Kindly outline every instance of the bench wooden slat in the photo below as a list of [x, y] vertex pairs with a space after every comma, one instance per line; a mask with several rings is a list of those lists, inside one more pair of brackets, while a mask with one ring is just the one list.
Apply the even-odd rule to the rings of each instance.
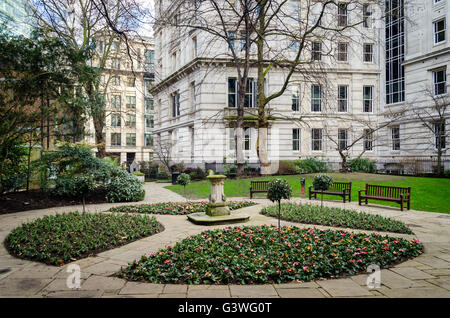
[[[329, 190], [323, 191], [323, 194], [334, 195], [342, 196], [344, 204], [346, 202], [346, 198], [348, 197], [348, 201], [351, 202], [351, 182], [347, 183], [348, 182], [335, 182], [330, 186]], [[310, 201], [313, 195], [316, 200], [317, 198], [317, 194], [322, 194], [322, 191], [318, 190], [314, 190], [311, 185], [309, 188], [309, 197]]]
[[[361, 202], [364, 198], [366, 204], [368, 204], [368, 199], [387, 201], [398, 202], [401, 207], [402, 212], [403, 210], [403, 203], [407, 203], [407, 209], [410, 210], [410, 205], [411, 187], [400, 187], [392, 186], [374, 185], [366, 184], [365, 190], [360, 190], [358, 198], [360, 206]], [[361, 193], [364, 192], [364, 194]]]

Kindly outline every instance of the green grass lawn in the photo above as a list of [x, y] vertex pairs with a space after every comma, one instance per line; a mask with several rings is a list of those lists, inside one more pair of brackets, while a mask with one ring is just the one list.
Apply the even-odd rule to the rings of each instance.
[[[450, 213], [450, 206], [449, 202], [450, 194], [450, 179], [415, 177], [385, 175], [358, 173], [344, 174], [340, 173], [328, 173], [333, 177], [335, 181], [341, 181], [352, 182], [352, 201], [358, 202], [358, 190], [365, 189], [365, 183], [406, 187], [411, 187], [411, 209], [435, 212]], [[247, 179], [233, 180], [225, 179], [225, 197], [249, 197], [250, 180], [271, 180], [277, 178], [283, 179], [291, 184], [293, 191], [293, 197], [301, 197], [300, 177], [304, 177], [306, 181], [305, 195], [307, 196], [308, 192], [308, 186], [312, 185], [312, 180], [315, 174], [308, 174], [304, 175], [275, 176]], [[193, 182], [186, 187], [186, 197], [193, 199], [201, 199], [208, 198], [210, 192], [209, 183], [206, 179], [205, 181]], [[183, 187], [179, 185], [172, 185], [165, 187], [179, 194], [184, 195]], [[399, 207], [399, 204], [391, 202], [369, 200], [369, 202], [385, 205]], [[337, 196], [329, 196], [325, 195], [323, 199], [341, 201], [342, 199]], [[254, 197], [264, 197], [266, 194], [254, 194]]]

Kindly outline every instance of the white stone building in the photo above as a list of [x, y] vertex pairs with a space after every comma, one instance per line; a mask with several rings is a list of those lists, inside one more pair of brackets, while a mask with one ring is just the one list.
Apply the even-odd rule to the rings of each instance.
[[[381, 114], [418, 106], [415, 101], [424, 97], [416, 85], [433, 83], [434, 70], [445, 70], [439, 79], [445, 78], [449, 57], [449, 48], [446, 24], [448, 17], [448, 0], [422, 0], [423, 11], [405, 10], [417, 16], [412, 23], [404, 23], [403, 58], [396, 48], [386, 47], [387, 41], [401, 40], [399, 35], [392, 33], [399, 23], [387, 25], [382, 17], [387, 12], [392, 14], [392, 5], [399, 2], [390, 1], [388, 11], [371, 1], [342, 12], [336, 7], [327, 11], [322, 21], [323, 25], [337, 23], [343, 18], [349, 24], [361, 21], [361, 17], [367, 17], [366, 22], [358, 24], [352, 32], [345, 37], [322, 42], [321, 52], [328, 50], [329, 54], [322, 54], [320, 63], [326, 71], [324, 82], [314, 82], [300, 74], [293, 75], [288, 90], [281, 96], [269, 103], [270, 113], [281, 119], [271, 121], [268, 140], [269, 158], [271, 162], [311, 157], [322, 157], [338, 166], [340, 158], [337, 148], [356, 142], [349, 152], [350, 157], [356, 157], [364, 151], [364, 157], [378, 160], [382, 167], [391, 161], [399, 161], [398, 156], [415, 156], [424, 155], [424, 150], [418, 145], [426, 141], [413, 141], [410, 135], [419, 136], [417, 124], [407, 119], [396, 122]], [[206, 32], [197, 30], [189, 32], [166, 24], [155, 25], [155, 68], [156, 86], [153, 91], [155, 98], [155, 139], [173, 146], [171, 157], [174, 163], [182, 161], [185, 165], [204, 167], [205, 162], [222, 162], [225, 156], [228, 162], [235, 162], [234, 136], [229, 119], [236, 114], [235, 101], [236, 97], [235, 88], [236, 68], [229, 63], [228, 44], [221, 39], [214, 38]], [[248, 162], [257, 162], [256, 148], [257, 132], [250, 120], [244, 129], [244, 152]], [[282, 68], [272, 67], [266, 78], [266, 89], [269, 93], [278, 90], [286, 73]], [[177, 9], [174, 2], [159, 0], [155, 2], [157, 19], [163, 14], [176, 18]], [[246, 116], [250, 119], [256, 110], [256, 85], [249, 83]], [[444, 19], [444, 41], [434, 42], [436, 23]], [[292, 0], [289, 9], [303, 15], [305, 2]], [[288, 52], [290, 43], [279, 39], [279, 48]], [[365, 129], [388, 125], [369, 135]], [[400, 68], [396, 62], [404, 65], [404, 76], [398, 75]], [[256, 70], [251, 69], [249, 76], [256, 80]], [[304, 58], [312, 58], [312, 52], [308, 52]], [[386, 53], [389, 49], [391, 56], [386, 61]], [[418, 34], [422, 34], [422, 40], [417, 40]], [[392, 72], [386, 75], [386, 67]]]
[[[129, 39], [129, 51], [125, 42], [117, 39], [113, 40], [109, 47], [109, 37], [101, 38], [97, 39], [98, 56], [108, 56], [100, 81], [100, 86], [104, 93], [106, 104], [106, 115], [104, 133], [106, 155], [114, 158], [118, 158], [121, 164], [125, 163], [128, 165], [135, 160], [137, 162], [151, 160], [153, 155], [153, 136], [152, 132], [154, 123], [154, 108], [153, 97], [149, 91], [154, 86], [154, 46], [152, 38]], [[95, 144], [93, 122], [88, 121], [88, 131], [92, 132], [86, 140], [90, 143]], [[109, 54], [103, 55], [106, 49], [112, 50]], [[97, 59], [94, 63], [98, 63]]]

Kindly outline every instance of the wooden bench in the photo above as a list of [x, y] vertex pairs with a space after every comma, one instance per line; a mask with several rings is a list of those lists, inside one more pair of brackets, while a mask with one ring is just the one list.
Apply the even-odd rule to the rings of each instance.
[[251, 181], [250, 188], [250, 198], [252, 198], [254, 192], [255, 193], [263, 193], [268, 192], [269, 181]]
[[311, 200], [313, 196], [316, 200], [317, 198], [317, 194], [337, 195], [342, 197], [345, 204], [346, 200], [346, 197], [348, 197], [348, 201], [351, 202], [351, 182], [347, 183], [343, 182], [334, 182], [331, 187], [327, 190], [324, 191], [320, 190], [314, 190], [312, 186], [309, 187], [309, 199]]
[[365, 200], [365, 204], [368, 204], [368, 199], [378, 200], [385, 201], [390, 201], [399, 203], [402, 211], [403, 211], [403, 204], [407, 202], [407, 209], [410, 210], [411, 188], [409, 187], [400, 187], [390, 186], [374, 185], [366, 184], [366, 189], [359, 190], [359, 205], [361, 205], [362, 200]]

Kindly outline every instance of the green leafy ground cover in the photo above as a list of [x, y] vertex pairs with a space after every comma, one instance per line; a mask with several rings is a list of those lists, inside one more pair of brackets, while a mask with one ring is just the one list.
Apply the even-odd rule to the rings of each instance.
[[[320, 206], [307, 204], [293, 203], [281, 203], [281, 219], [287, 221], [310, 224], [314, 224], [337, 227], [343, 227], [375, 231], [380, 231], [411, 234], [413, 233], [406, 225], [399, 221], [377, 215], [354, 211], [346, 209], [325, 207], [321, 208]], [[278, 206], [275, 205], [261, 209], [261, 214], [273, 217], [278, 217]]]
[[12, 255], [31, 260], [42, 262], [53, 265], [60, 265], [95, 254], [99, 252], [123, 245], [135, 240], [160, 232], [163, 228], [154, 217], [126, 214], [81, 213], [77, 212], [45, 216], [16, 228], [8, 235], [5, 241], [5, 245]]
[[[193, 213], [205, 212], [208, 202], [206, 201], [202, 201], [200, 202], [167, 202], [150, 204], [134, 205], [125, 205], [111, 208], [110, 211], [113, 212], [139, 213], [146, 214], [153, 214], [176, 215], [185, 215]], [[250, 201], [227, 201], [227, 204], [230, 210], [234, 210], [250, 206], [257, 204]]]
[[135, 261], [122, 270], [119, 276], [135, 281], [146, 281], [155, 283], [220, 284], [246, 284], [279, 283], [297, 280], [308, 281], [323, 277], [333, 277], [364, 272], [370, 264], [377, 264], [382, 267], [388, 266], [421, 254], [423, 247], [417, 240], [409, 241], [405, 239], [364, 233], [356, 234], [334, 230], [304, 229], [293, 227], [282, 227], [281, 232], [281, 243], [279, 243], [279, 233], [275, 226], [254, 226], [230, 227], [205, 231], [198, 235], [189, 237], [165, 249], [161, 249], [154, 253], [142, 256], [140, 260]]

